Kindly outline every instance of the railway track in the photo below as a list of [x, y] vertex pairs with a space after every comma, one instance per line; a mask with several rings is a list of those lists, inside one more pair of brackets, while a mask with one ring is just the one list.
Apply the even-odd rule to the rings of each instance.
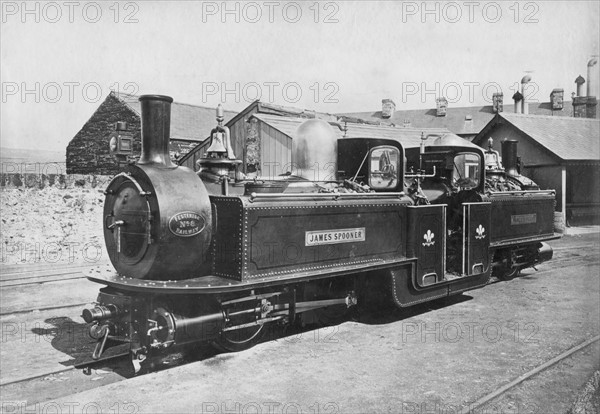
[[[9, 382], [0, 383], [0, 393], [6, 396], [6, 392], [10, 387], [24, 389], [30, 388], [36, 382], [52, 376], [63, 374], [70, 376], [72, 381], [81, 385], [80, 375], [75, 372], [76, 370], [88, 367], [86, 374], [89, 375], [93, 372], [90, 368], [98, 368], [104, 377], [95, 376], [96, 379], [106, 379], [103, 381], [99, 381], [89, 387], [83, 386], [79, 391], [117, 382], [125, 381], [133, 377], [124, 377], [116, 374], [110, 375], [110, 373], [114, 372], [112, 368], [106, 368], [107, 365], [122, 363], [127, 363], [128, 359], [128, 353], [116, 353], [118, 354], [103, 358], [91, 364], [78, 364], [62, 369]], [[573, 346], [550, 359], [491, 392], [483, 396], [460, 411], [460, 414], [476, 413], [478, 409], [485, 408], [487, 404], [499, 398], [517, 386], [551, 368], [560, 362], [566, 359], [600, 341], [600, 334], [594, 337], [586, 340]], [[38, 400], [32, 399], [31, 404], [42, 402], [44, 400]], [[176, 366], [184, 362], [171, 364], [170, 368]], [[91, 381], [96, 381], [92, 376]]]
[[[85, 279], [81, 272], [84, 268], [75, 271], [54, 272], [41, 276], [36, 276], [24, 277], [16, 279], [7, 279], [0, 280], [0, 288], [6, 293], [6, 288], [26, 286], [29, 285], [41, 285], [47, 283], [58, 283], [75, 280]], [[28, 308], [9, 312], [0, 311], [0, 317], [5, 316], [35, 312], [40, 312], [65, 308], [82, 307], [88, 305], [93, 301], [93, 295], [89, 301], [79, 302], [68, 304]], [[581, 264], [582, 254], [575, 257], [560, 257], [552, 260], [552, 267], [536, 272], [540, 274], [559, 268], [566, 268], [574, 265]], [[587, 260], [584, 265], [594, 265], [600, 263], [600, 258], [596, 257], [596, 260]], [[500, 283], [500, 280], [493, 278], [490, 284]], [[14, 283], [15, 281], [19, 282], [23, 280], [27, 280], [26, 282]], [[37, 281], [28, 281], [33, 278]], [[78, 276], [70, 276], [74, 274]], [[4, 283], [6, 282], [14, 282], [12, 283]]]
[[34, 284], [41, 284], [64, 281], [64, 280], [83, 279], [84, 277], [82, 273], [85, 269], [91, 267], [91, 263], [83, 265], [52, 267], [38, 269], [34, 268], [12, 269], [0, 269], [0, 288], [15, 286], [20, 286]]
[[600, 340], [600, 335], [598, 335], [572, 347], [553, 358], [547, 361], [541, 365], [529, 371], [490, 393], [480, 398], [476, 401], [460, 411], [459, 414], [466, 414], [473, 413], [480, 408], [484, 407], [492, 401], [500, 397], [518, 385], [552, 367], [558, 363], [566, 359], [576, 353], [592, 345]]
[[[83, 366], [77, 363], [64, 367], [57, 366], [41, 373], [12, 380], [0, 382], [0, 393], [4, 397], [18, 398], [23, 396], [23, 390], [51, 389], [56, 396], [74, 389], [81, 390], [90, 389], [103, 385], [128, 379], [129, 377], [112, 369], [104, 370], [103, 365], [110, 365], [114, 362], [119, 362], [119, 358], [123, 358], [123, 354], [110, 357], [96, 365], [98, 372], [94, 369], [83, 385], [81, 373], [77, 370]], [[22, 288], [32, 289], [37, 286], [43, 289], [51, 285], [56, 285], [62, 282], [79, 284], [78, 279], [84, 279], [80, 272], [88, 266], [77, 266], [76, 268], [70, 267], [46, 269], [34, 269], [28, 272], [24, 269], [17, 269], [0, 275], [0, 286], [3, 296], [15, 292]], [[591, 266], [600, 264], [598, 255], [589, 255], [590, 249], [597, 250], [597, 244], [593, 243], [572, 247], [557, 247], [554, 260], [538, 273], [548, 272], [560, 268], [565, 268], [575, 265]], [[464, 413], [468, 412], [482, 406], [523, 382], [598, 341], [600, 337], [596, 336], [565, 351], [550, 360], [491, 393], [481, 398]], [[29, 313], [36, 312], [47, 312], [55, 314], [62, 309], [73, 311], [73, 307], [83, 307], [90, 302], [79, 302], [49, 306], [35, 306], [13, 311], [9, 311], [0, 313], [1, 317], [13, 316], [19, 318]], [[48, 396], [42, 392], [35, 398], [39, 401], [48, 400]], [[67, 378], [63, 380], [52, 380], [47, 378]], [[93, 372], [102, 373], [94, 376]], [[178, 364], [173, 363], [167, 366], [173, 366]], [[55, 390], [57, 386], [61, 391]], [[88, 296], [93, 300], [94, 296]]]

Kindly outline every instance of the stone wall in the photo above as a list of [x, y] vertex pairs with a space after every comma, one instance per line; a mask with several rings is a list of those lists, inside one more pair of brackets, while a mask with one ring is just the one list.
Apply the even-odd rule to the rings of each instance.
[[25, 188], [32, 188], [42, 189], [48, 187], [52, 187], [62, 189], [79, 188], [97, 188], [102, 189], [106, 188], [112, 177], [111, 175], [93, 175], [73, 174], [69, 175], [65, 174], [53, 174], [7, 173], [0, 173], [0, 188], [4, 189]]

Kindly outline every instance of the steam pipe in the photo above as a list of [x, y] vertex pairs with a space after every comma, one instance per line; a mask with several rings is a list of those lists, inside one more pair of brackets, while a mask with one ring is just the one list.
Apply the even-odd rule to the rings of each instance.
[[174, 101], [172, 97], [160, 95], [144, 95], [139, 98], [141, 109], [142, 141], [141, 155], [138, 164], [154, 164], [161, 167], [168, 168], [176, 168], [177, 166], [172, 163], [169, 152], [171, 104]]

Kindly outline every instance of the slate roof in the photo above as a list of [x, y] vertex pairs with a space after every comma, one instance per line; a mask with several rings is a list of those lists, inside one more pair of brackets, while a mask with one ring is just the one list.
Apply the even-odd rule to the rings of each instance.
[[[350, 122], [346, 124], [347, 130], [345, 136], [347, 138], [358, 138], [363, 137], [387, 139], [395, 140], [401, 143], [405, 148], [410, 147], [416, 147], [420, 146], [422, 133], [426, 134], [455, 135], [445, 128], [408, 128], [400, 127], [380, 126], [364, 124], [355, 124]], [[251, 116], [254, 117], [294, 139], [298, 126], [305, 122], [307, 118], [288, 117], [258, 113]], [[339, 139], [344, 138], [344, 132], [335, 126], [331, 126]]]
[[585, 161], [589, 160], [600, 161], [600, 120], [596, 119], [584, 118], [563, 117], [502, 113], [492, 120], [475, 140], [486, 134], [488, 130], [503, 119], [536, 141], [556, 156], [564, 161]]
[[[454, 107], [448, 105], [446, 116], [436, 116], [437, 112], [435, 108], [411, 110], [401, 110], [397, 109], [392, 117], [388, 119], [382, 118], [381, 111], [344, 113], [336, 114], [340, 116], [347, 116], [371, 122], [375, 121], [380, 123], [389, 124], [393, 123], [397, 126], [402, 126], [405, 120], [410, 121], [410, 127], [417, 128], [446, 128], [458, 135], [477, 135], [495, 116], [492, 105], [486, 106]], [[529, 115], [545, 115], [553, 117], [572, 117], [573, 113], [572, 102], [564, 101], [562, 110], [552, 110], [551, 102], [529, 102]], [[514, 103], [505, 101], [503, 107], [503, 114], [514, 114]], [[597, 114], [596, 118], [600, 118], [600, 104], [596, 108]], [[471, 116], [471, 120], [466, 119]]]
[[[216, 126], [216, 107], [206, 107], [176, 102], [173, 102], [171, 106], [171, 139], [201, 142], [210, 135], [210, 131]], [[138, 100], [139, 96], [126, 94], [113, 94], [136, 113], [140, 116], [141, 110], [140, 103]], [[225, 123], [235, 116], [237, 112], [224, 110]]]

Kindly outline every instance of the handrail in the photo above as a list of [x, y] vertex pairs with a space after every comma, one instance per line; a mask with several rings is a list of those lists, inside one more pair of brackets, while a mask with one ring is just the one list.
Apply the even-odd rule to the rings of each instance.
[[268, 200], [281, 199], [330, 199], [334, 200], [341, 199], [357, 199], [380, 198], [388, 197], [389, 198], [400, 198], [406, 194], [403, 192], [392, 192], [384, 193], [386, 192], [374, 193], [256, 193], [254, 192], [250, 194], [249, 199], [252, 202], [258, 199]]
[[508, 191], [504, 192], [500, 191], [489, 191], [488, 195], [493, 196], [515, 195], [530, 194], [541, 194], [546, 193], [544, 194], [554, 195], [556, 194], [555, 190], [514, 190], [512, 191]]

